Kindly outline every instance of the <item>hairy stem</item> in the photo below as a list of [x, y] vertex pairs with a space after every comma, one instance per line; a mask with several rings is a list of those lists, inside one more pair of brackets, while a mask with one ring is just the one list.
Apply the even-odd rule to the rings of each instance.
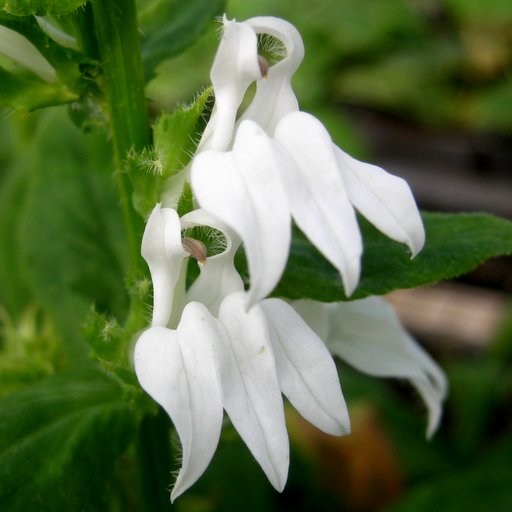
[[134, 209], [132, 202], [132, 186], [125, 169], [127, 156], [131, 150], [139, 151], [150, 144], [149, 120], [145, 101], [143, 72], [137, 22], [135, 0], [95, 0], [92, 5], [95, 30], [102, 67], [102, 79], [111, 125], [112, 138], [115, 152], [116, 180], [128, 239], [131, 273], [137, 275], [144, 268], [140, 253], [140, 242], [143, 225], [143, 221]]

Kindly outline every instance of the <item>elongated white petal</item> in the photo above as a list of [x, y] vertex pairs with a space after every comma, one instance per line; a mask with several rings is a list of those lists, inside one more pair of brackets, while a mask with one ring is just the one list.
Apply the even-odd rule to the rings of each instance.
[[70, 35], [62, 30], [56, 25], [45, 18], [41, 16], [34, 16], [39, 26], [47, 36], [54, 40], [54, 41], [65, 48], [69, 48], [76, 51], [80, 51], [76, 37]]
[[350, 422], [334, 362], [331, 355], [323, 342], [290, 305], [279, 299], [268, 299], [261, 302], [261, 306], [265, 312], [270, 325], [277, 370], [282, 391], [301, 415], [318, 428], [332, 435], [342, 435], [350, 432]]
[[282, 60], [270, 67], [266, 78], [258, 80], [255, 97], [241, 118], [255, 121], [272, 136], [280, 119], [290, 112], [298, 110], [298, 103], [291, 86], [291, 78], [299, 66], [304, 56], [304, 46], [299, 33], [294, 26], [284, 20], [273, 17], [256, 17], [249, 19], [246, 23], [251, 26], [257, 34], [268, 34], [274, 37], [284, 45], [286, 54]]
[[147, 222], [142, 241], [141, 252], [149, 267], [153, 285], [153, 307], [152, 326], [166, 326], [171, 316], [175, 288], [179, 279], [184, 258], [188, 256], [181, 244], [181, 228], [178, 215], [175, 210], [167, 208], [161, 208], [159, 203], [153, 210]]
[[301, 317], [323, 341], [327, 340], [329, 337], [331, 329], [329, 312], [325, 303], [309, 300], [299, 300], [292, 303], [293, 307]]
[[15, 31], [7, 27], [0, 25], [0, 55], [3, 55], [20, 65], [30, 70], [44, 80], [51, 83], [57, 81], [57, 75], [55, 70], [41, 53], [26, 37]]
[[185, 309], [178, 331], [171, 330], [164, 327], [153, 327], [144, 332], [137, 341], [134, 358], [136, 374], [141, 385], [150, 396], [165, 409], [174, 423], [182, 445], [182, 465], [171, 495], [172, 501], [193, 484], [201, 475], [208, 465], [216, 449], [221, 430], [223, 414], [214, 358], [212, 336], [216, 336], [215, 320], [202, 305], [193, 302]]
[[190, 395], [191, 420], [187, 431], [182, 433], [177, 427], [183, 449], [182, 466], [171, 495], [172, 500], [182, 493], [198, 479], [207, 467], [216, 449], [222, 427], [223, 413], [220, 385], [215, 362], [215, 347], [218, 342], [218, 327], [216, 319], [212, 317], [204, 305], [195, 302], [187, 304], [184, 310], [177, 331], [179, 345], [186, 373], [187, 384]]
[[243, 293], [235, 293], [225, 299], [220, 307], [219, 319], [225, 330], [226, 335], [218, 349], [219, 365], [219, 373], [221, 380], [224, 406], [233, 424], [274, 487], [280, 491], [284, 488], [287, 477], [289, 461], [289, 445], [284, 416], [282, 399], [271, 346], [269, 342], [266, 320], [263, 312], [257, 305], [246, 312], [246, 300]]
[[223, 35], [211, 69], [210, 76], [215, 94], [215, 109], [204, 133], [200, 145], [200, 150], [209, 149], [223, 151], [229, 149], [232, 139], [237, 111], [248, 87], [253, 82], [262, 76], [258, 62], [256, 32], [246, 23], [238, 23], [234, 20], [228, 20], [224, 16], [223, 25]]
[[376, 297], [371, 297], [362, 300], [344, 303], [326, 304], [330, 319], [330, 333], [326, 342], [332, 353], [340, 357], [359, 370], [374, 376], [406, 378], [415, 386], [425, 402], [429, 412], [427, 436], [431, 436], [439, 425], [442, 408], [442, 403], [447, 393], [447, 383], [444, 373], [421, 346], [405, 331], [391, 306], [383, 300]]
[[362, 241], [354, 210], [348, 198], [335, 156], [333, 143], [323, 125], [311, 115], [301, 112], [292, 112], [282, 119], [276, 129], [275, 138], [286, 150], [295, 163], [295, 167], [285, 166], [280, 169], [285, 189], [288, 193], [292, 215], [298, 226], [323, 255], [337, 268], [343, 278], [345, 292], [348, 296], [354, 291], [359, 279], [362, 248]]
[[193, 162], [191, 174], [192, 186], [200, 206], [235, 230], [244, 243], [247, 256], [251, 282], [249, 294], [249, 303], [253, 304], [269, 294], [277, 283], [285, 267], [289, 249], [291, 233], [291, 220], [285, 193], [279, 178], [281, 154], [274, 149], [273, 143], [258, 125], [250, 121], [246, 121], [239, 126], [233, 152], [222, 152], [206, 151], [197, 156]]
[[358, 161], [340, 149], [336, 147], [336, 156], [346, 185], [349, 198], [355, 208], [382, 232], [394, 240], [407, 244], [413, 257], [422, 249], [425, 239], [425, 235], [422, 221], [410, 188], [403, 178], [392, 175], [377, 166]]
[[213, 217], [200, 208], [185, 215], [181, 218], [181, 224], [183, 229], [199, 226], [209, 226], [222, 232], [225, 238], [226, 246], [224, 252], [207, 258], [204, 263], [199, 263], [200, 275], [187, 291], [187, 302], [198, 301], [205, 305], [215, 317], [218, 313], [220, 303], [229, 293], [244, 291], [243, 282], [234, 265], [234, 256], [241, 242], [237, 235], [223, 223]]

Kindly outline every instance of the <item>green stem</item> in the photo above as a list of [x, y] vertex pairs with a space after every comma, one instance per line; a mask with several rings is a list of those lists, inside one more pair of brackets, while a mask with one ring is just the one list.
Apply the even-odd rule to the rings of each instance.
[[102, 67], [102, 79], [110, 118], [116, 168], [116, 180], [129, 244], [130, 270], [131, 275], [140, 275], [144, 268], [140, 253], [140, 243], [143, 226], [143, 221], [134, 209], [132, 201], [132, 187], [126, 172], [126, 159], [131, 150], [139, 151], [150, 144], [149, 121], [144, 92], [144, 80], [137, 23], [135, 0], [94, 0], [92, 4], [95, 31]]
[[[150, 144], [149, 121], [144, 92], [144, 80], [138, 31], [135, 0], [93, 0], [91, 4], [96, 38], [102, 67], [102, 83], [110, 119], [116, 171], [115, 177], [122, 208], [126, 232], [128, 238], [130, 267], [128, 277], [132, 285], [130, 309], [124, 325], [126, 331], [131, 335], [141, 329], [145, 324], [144, 305], [135, 285], [148, 273], [140, 253], [140, 244], [144, 225], [143, 220], [134, 208], [132, 200], [133, 188], [129, 178], [128, 156], [131, 151], [139, 152]], [[170, 479], [169, 422], [165, 414], [161, 413], [158, 417], [147, 416], [141, 423], [138, 438], [136, 442], [139, 478], [143, 500], [148, 505], [145, 509], [157, 512], [169, 509], [170, 505], [167, 487]]]

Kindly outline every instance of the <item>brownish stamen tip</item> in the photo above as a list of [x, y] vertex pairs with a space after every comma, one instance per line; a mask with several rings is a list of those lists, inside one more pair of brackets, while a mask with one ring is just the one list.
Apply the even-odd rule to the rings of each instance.
[[258, 63], [260, 71], [262, 78], [266, 78], [268, 74], [269, 67], [270, 67], [268, 62], [263, 56], [259, 55], [258, 56]]
[[182, 245], [185, 251], [189, 253], [196, 260], [201, 263], [205, 263], [207, 256], [207, 249], [203, 242], [189, 237], [184, 237], [182, 240]]

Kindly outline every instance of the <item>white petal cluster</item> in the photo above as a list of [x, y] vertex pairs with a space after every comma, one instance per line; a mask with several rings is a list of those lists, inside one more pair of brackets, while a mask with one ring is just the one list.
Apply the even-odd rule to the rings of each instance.
[[[285, 268], [290, 245], [292, 220], [341, 274], [347, 296], [356, 288], [359, 279], [362, 242], [354, 207], [390, 238], [407, 244], [414, 256], [422, 247], [425, 235], [419, 214], [407, 183], [377, 167], [357, 161], [335, 146], [320, 121], [300, 110], [289, 81], [303, 58], [303, 43], [295, 28], [281, 19], [266, 17], [240, 23], [224, 19], [223, 36], [210, 73], [215, 93], [215, 106], [190, 169], [189, 179], [199, 208], [180, 218], [173, 208], [157, 205], [149, 217], [142, 242], [142, 254], [149, 267], [153, 284], [153, 312], [151, 325], [137, 340], [134, 356], [136, 374], [143, 389], [166, 410], [174, 424], [182, 445], [182, 465], [170, 497], [173, 501], [203, 474], [217, 447], [225, 412], [274, 487], [282, 491], [288, 475], [289, 445], [283, 409], [283, 394], [308, 422], [331, 435], [349, 434], [349, 417], [331, 351], [364, 372], [380, 376], [396, 376], [410, 379], [429, 407], [429, 434], [437, 427], [446, 387], [444, 375], [426, 353], [407, 335], [392, 312], [377, 299], [334, 305], [300, 302], [293, 307], [281, 299], [268, 298]], [[269, 35], [282, 43], [286, 55], [270, 67], [258, 54], [258, 35]], [[199, 227], [211, 228], [223, 238], [222, 250], [212, 253], [198, 240], [188, 238], [187, 231]], [[247, 292], [234, 264], [234, 255], [242, 243], [246, 252], [251, 281]], [[192, 256], [198, 261], [200, 276], [186, 289], [187, 266]], [[239, 109], [248, 88], [256, 81], [255, 98], [241, 115]]]
[[[290, 82], [303, 57], [304, 50], [301, 38], [296, 29], [286, 21], [270, 17], [257, 17], [241, 23], [224, 19], [224, 35], [212, 68], [211, 77], [216, 99], [215, 108], [192, 165], [191, 174], [192, 187], [200, 206], [226, 223], [239, 235], [245, 246], [251, 278], [250, 299], [252, 304], [268, 295], [276, 285], [285, 267], [289, 250], [292, 219], [324, 256], [341, 274], [347, 296], [353, 292], [359, 281], [362, 241], [355, 213], [355, 208], [380, 230], [394, 240], [407, 244], [413, 257], [421, 250], [425, 237], [422, 222], [412, 194], [406, 182], [376, 166], [358, 161], [334, 144], [322, 123], [311, 115], [300, 111]], [[266, 34], [281, 42], [286, 52], [284, 58], [261, 74], [256, 36], [260, 34]], [[248, 86], [256, 81], [255, 98], [237, 121], [237, 113]]]
[[[224, 410], [275, 488], [282, 491], [287, 478], [289, 459], [289, 445], [284, 416], [282, 393], [303, 416], [323, 431], [335, 435], [347, 434], [350, 429], [347, 410], [332, 357], [322, 341], [290, 305], [279, 299], [264, 299], [248, 309], [243, 284], [233, 265], [233, 256], [239, 244], [230, 235], [229, 229], [200, 210], [187, 214], [180, 220], [174, 210], [156, 206], [147, 223], [143, 243], [143, 254], [149, 266], [154, 285], [154, 302], [152, 326], [141, 335], [136, 344], [134, 358], [136, 374], [141, 385], [166, 411], [174, 423], [182, 444], [182, 466], [171, 495], [175, 499], [199, 478], [209, 464], [218, 443]], [[201, 275], [186, 293], [181, 279], [189, 256], [181, 244], [181, 230], [203, 224], [223, 231], [227, 241], [225, 251], [209, 258], [201, 267]]]

